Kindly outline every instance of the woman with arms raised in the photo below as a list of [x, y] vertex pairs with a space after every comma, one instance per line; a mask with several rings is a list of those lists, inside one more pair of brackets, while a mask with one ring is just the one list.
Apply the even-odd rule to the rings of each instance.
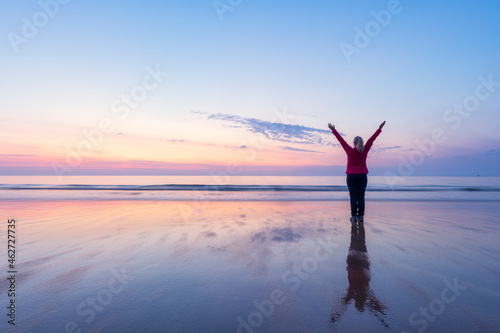
[[365, 198], [365, 192], [367, 184], [367, 178], [368, 170], [366, 164], [367, 155], [375, 140], [381, 132], [386, 122], [384, 121], [379, 127], [379, 128], [368, 140], [364, 146], [363, 139], [357, 135], [354, 139], [354, 148], [350, 147], [340, 134], [336, 131], [335, 126], [329, 123], [328, 126], [343, 148], [347, 155], [347, 184], [350, 196], [351, 214], [351, 222], [353, 227], [355, 227], [357, 222], [362, 229], [364, 221]]

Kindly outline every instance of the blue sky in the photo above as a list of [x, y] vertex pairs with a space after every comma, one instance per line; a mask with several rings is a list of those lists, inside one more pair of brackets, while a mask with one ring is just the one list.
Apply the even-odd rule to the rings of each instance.
[[[499, 44], [497, 40], [500, 29], [500, 3], [493, 1], [356, 1], [275, 2], [259, 1], [202, 1], [70, 1], [66, 4], [43, 1], [4, 1], [0, 13], [1, 42], [0, 47], [3, 101], [0, 117], [6, 128], [0, 138], [0, 173], [53, 173], [53, 164], [69, 166], [72, 173], [100, 173], [104, 168], [132, 170], [152, 162], [200, 172], [223, 165], [251, 139], [266, 141], [252, 159], [241, 153], [238, 162], [248, 174], [274, 173], [281, 165], [297, 174], [339, 172], [346, 161], [333, 136], [323, 132], [328, 122], [334, 123], [350, 142], [356, 134], [368, 138], [384, 119], [388, 124], [377, 141], [368, 165], [373, 174], [401, 174], [401, 164], [410, 163], [414, 170], [411, 175], [500, 175], [500, 137], [498, 133], [500, 94]], [[117, 118], [110, 105], [143, 81], [150, 68], [159, 68], [169, 75], [124, 119]], [[83, 140], [82, 129], [93, 130], [102, 118], [110, 116], [115, 128], [78, 163], [67, 165], [68, 152]], [[473, 96], [478, 88], [487, 94], [472, 112], [459, 113], [446, 111]], [[341, 48], [345, 44], [356, 46], [357, 27], [368, 36], [369, 44], [347, 59]], [[277, 137], [262, 134], [280, 129], [292, 138], [300, 126], [312, 129], [306, 142], [298, 137], [285, 143]], [[27, 39], [23, 34], [23, 25], [44, 19], [44, 8], [55, 8], [59, 8]], [[416, 142], [428, 141], [435, 129], [441, 129], [446, 137], [429, 152]], [[389, 13], [390, 8], [397, 9], [383, 25], [374, 18]], [[233, 9], [223, 13], [223, 21], [213, 3]], [[246, 126], [237, 126], [230, 116], [246, 119]], [[27, 42], [15, 46], [12, 40], [15, 34]], [[259, 132], [250, 123], [265, 127]], [[484, 80], [494, 82], [485, 88]], [[272, 127], [275, 122], [288, 126]]]

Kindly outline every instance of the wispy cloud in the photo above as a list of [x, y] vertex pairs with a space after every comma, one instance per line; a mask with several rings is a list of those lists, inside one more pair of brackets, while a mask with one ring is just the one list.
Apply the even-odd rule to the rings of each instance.
[[38, 155], [28, 154], [0, 154], [0, 156], [11, 157], [31, 157], [36, 156]]
[[183, 139], [167, 139], [166, 142], [177, 143], [191, 143], [191, 141]]
[[401, 146], [393, 146], [389, 147], [382, 147], [374, 148], [372, 149], [376, 152], [383, 152], [387, 150], [398, 149], [403, 147]]
[[325, 152], [313, 150], [302, 149], [285, 146], [282, 146], [281, 149], [291, 151], [303, 152], [320, 153], [325, 153]]
[[223, 122], [223, 126], [244, 129], [252, 133], [260, 134], [264, 135], [267, 139], [296, 144], [312, 144], [338, 146], [332, 143], [332, 135], [330, 131], [325, 129], [321, 129], [299, 125], [287, 124], [267, 121], [255, 118], [247, 118], [236, 115], [218, 113], [212, 114], [205, 112], [195, 111], [191, 111], [192, 113], [206, 117], [207, 120], [219, 121]]
[[486, 153], [486, 155], [491, 155], [500, 154], [500, 149], [490, 149], [492, 150], [488, 150]]

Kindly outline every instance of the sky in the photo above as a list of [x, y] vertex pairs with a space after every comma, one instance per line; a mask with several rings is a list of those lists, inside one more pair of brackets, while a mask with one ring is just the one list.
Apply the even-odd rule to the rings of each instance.
[[247, 0], [195, 1], [99, 1], [57, 0], [23, 1], [5, 0], [0, 6], [0, 88], [2, 99], [0, 110], [0, 175], [206, 175], [210, 174], [267, 175], [344, 175], [347, 157], [326, 124], [333, 123], [349, 144], [357, 134], [367, 140], [383, 121], [388, 121], [369, 154], [368, 167], [372, 175], [399, 176], [500, 176], [500, 74], [499, 59], [500, 3], [496, 1], [319, 1], [306, 2]]

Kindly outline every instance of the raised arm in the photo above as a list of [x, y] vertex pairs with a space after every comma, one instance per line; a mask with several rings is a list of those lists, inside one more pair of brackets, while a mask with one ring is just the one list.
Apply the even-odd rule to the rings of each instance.
[[339, 142], [345, 151], [348, 152], [351, 148], [338, 132], [336, 131], [335, 126], [330, 123], [329, 122], [328, 126]]
[[373, 144], [375, 140], [382, 131], [382, 129], [385, 125], [386, 121], [384, 121], [379, 127], [376, 131], [367, 141], [365, 145], [365, 150], [368, 151], [371, 147]]

